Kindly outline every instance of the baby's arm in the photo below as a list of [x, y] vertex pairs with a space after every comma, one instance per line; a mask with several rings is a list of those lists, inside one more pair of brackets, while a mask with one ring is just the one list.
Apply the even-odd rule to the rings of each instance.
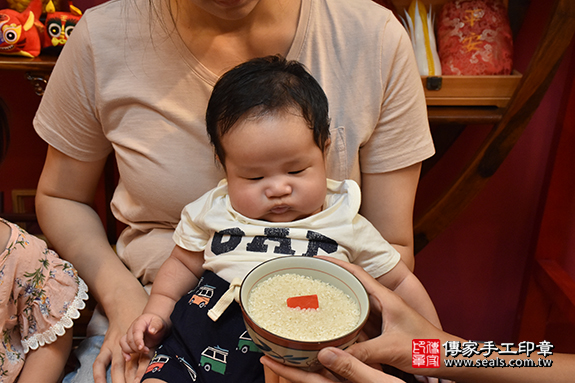
[[68, 359], [72, 343], [72, 329], [68, 329], [64, 335], [58, 337], [56, 341], [50, 344], [46, 344], [35, 350], [30, 350], [26, 357], [25, 362], [18, 379], [18, 383], [36, 383], [38, 382], [53, 383], [59, 382], [62, 376], [67, 359]]
[[203, 252], [192, 252], [176, 245], [170, 256], [162, 265], [154, 282], [149, 299], [141, 315], [134, 321], [121, 341], [122, 350], [126, 359], [130, 359], [130, 353], [148, 353], [150, 347], [154, 347], [159, 344], [171, 326], [170, 316], [177, 301], [196, 285], [203, 271], [202, 266], [204, 261]]
[[401, 260], [392, 270], [376, 279], [382, 284], [396, 293], [408, 304], [433, 324], [437, 327], [441, 329], [441, 325], [435, 308], [426, 290], [419, 280], [407, 267]]

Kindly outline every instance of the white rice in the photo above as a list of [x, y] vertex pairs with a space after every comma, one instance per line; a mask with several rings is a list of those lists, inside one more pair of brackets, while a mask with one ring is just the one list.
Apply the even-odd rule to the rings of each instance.
[[[257, 284], [252, 290], [248, 298], [247, 309], [250, 316], [259, 326], [277, 335], [294, 340], [307, 341], [322, 341], [337, 338], [344, 335], [353, 330], [359, 320], [360, 312], [358, 304], [341, 290], [325, 282], [306, 276], [289, 273], [290, 274], [275, 275]], [[286, 298], [314, 294], [318, 295], [319, 309], [304, 309], [287, 307]]]

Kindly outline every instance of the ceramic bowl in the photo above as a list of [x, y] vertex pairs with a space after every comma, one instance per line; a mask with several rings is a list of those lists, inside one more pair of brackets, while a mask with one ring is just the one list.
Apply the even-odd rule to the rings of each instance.
[[[369, 311], [369, 302], [368, 295], [364, 287], [355, 276], [345, 269], [331, 262], [322, 259], [302, 256], [288, 256], [273, 259], [265, 262], [256, 267], [245, 277], [240, 290], [240, 303], [248, 334], [257, 347], [265, 354], [275, 360], [289, 366], [302, 368], [312, 371], [318, 369], [322, 366], [317, 359], [317, 355], [320, 350], [329, 346], [344, 349], [353, 344], [357, 339], [360, 331], [367, 319]], [[311, 277], [330, 284], [338, 288], [358, 303], [360, 311], [360, 318], [355, 328], [347, 334], [334, 339], [323, 341], [300, 341], [278, 336], [260, 327], [250, 316], [246, 309], [250, 293], [258, 283], [275, 275], [287, 274], [292, 273]]]

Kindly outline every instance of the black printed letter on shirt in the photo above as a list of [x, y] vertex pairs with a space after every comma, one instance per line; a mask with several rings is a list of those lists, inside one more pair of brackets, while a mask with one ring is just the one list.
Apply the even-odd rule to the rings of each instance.
[[321, 234], [320, 233], [309, 230], [306, 236], [309, 241], [308, 245], [307, 252], [301, 255], [312, 257], [318, 255], [318, 251], [320, 248], [329, 254], [334, 252], [337, 250], [338, 246], [337, 242], [332, 239]]
[[264, 231], [265, 236], [257, 236], [246, 246], [246, 250], [254, 252], [259, 252], [263, 253], [267, 252], [268, 246], [264, 243], [267, 241], [274, 241], [279, 242], [279, 245], [274, 248], [274, 253], [279, 254], [285, 254], [292, 255], [296, 253], [291, 247], [291, 240], [292, 239], [288, 238], [289, 232], [289, 228], [265, 228]]
[[[211, 248], [212, 252], [216, 255], [232, 251], [240, 244], [242, 238], [245, 234], [241, 229], [236, 227], [237, 228], [232, 228], [223, 230], [219, 232], [215, 233], [212, 241]], [[229, 240], [226, 242], [222, 242], [222, 240], [225, 235], [229, 235]]]

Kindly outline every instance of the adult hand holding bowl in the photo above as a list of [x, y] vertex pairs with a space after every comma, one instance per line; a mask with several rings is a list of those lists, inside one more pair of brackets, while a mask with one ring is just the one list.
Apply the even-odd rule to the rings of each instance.
[[[369, 300], [366, 290], [355, 276], [340, 266], [322, 259], [302, 256], [289, 256], [276, 258], [263, 263], [252, 270], [243, 281], [240, 293], [240, 303], [247, 330], [252, 340], [264, 354], [279, 362], [289, 366], [303, 368], [307, 370], [316, 370], [322, 366], [317, 359], [318, 352], [328, 346], [345, 349], [356, 341], [369, 313]], [[251, 295], [260, 285], [273, 279], [289, 278], [299, 281], [284, 288], [275, 288], [271, 293], [274, 299], [285, 301], [285, 315], [290, 317], [288, 331], [284, 328], [271, 330], [269, 325], [262, 326], [263, 321], [254, 319], [257, 303], [250, 302]], [[330, 311], [329, 307], [334, 305], [330, 294], [325, 295], [322, 287], [318, 288], [319, 313], [315, 313], [315, 308], [300, 309], [287, 307], [287, 298], [294, 298], [293, 291], [307, 284], [310, 280], [329, 289], [339, 290], [357, 308], [353, 310], [338, 310]], [[308, 336], [303, 341], [298, 326], [298, 315], [312, 315], [311, 320], [302, 321], [300, 327], [307, 332], [325, 329], [332, 330], [338, 326], [326, 325], [327, 322], [337, 323], [349, 321], [351, 314], [354, 320], [343, 333], [331, 332], [329, 336], [311, 340]], [[283, 317], [275, 311], [271, 312], [272, 318], [277, 318], [281, 325]], [[314, 321], [314, 318], [321, 318], [322, 314], [324, 319]], [[297, 330], [290, 333], [292, 326]], [[309, 302], [308, 299], [296, 300]], [[302, 311], [294, 313], [288, 310]], [[355, 314], [348, 313], [355, 310]], [[300, 295], [310, 295], [305, 293]]]

